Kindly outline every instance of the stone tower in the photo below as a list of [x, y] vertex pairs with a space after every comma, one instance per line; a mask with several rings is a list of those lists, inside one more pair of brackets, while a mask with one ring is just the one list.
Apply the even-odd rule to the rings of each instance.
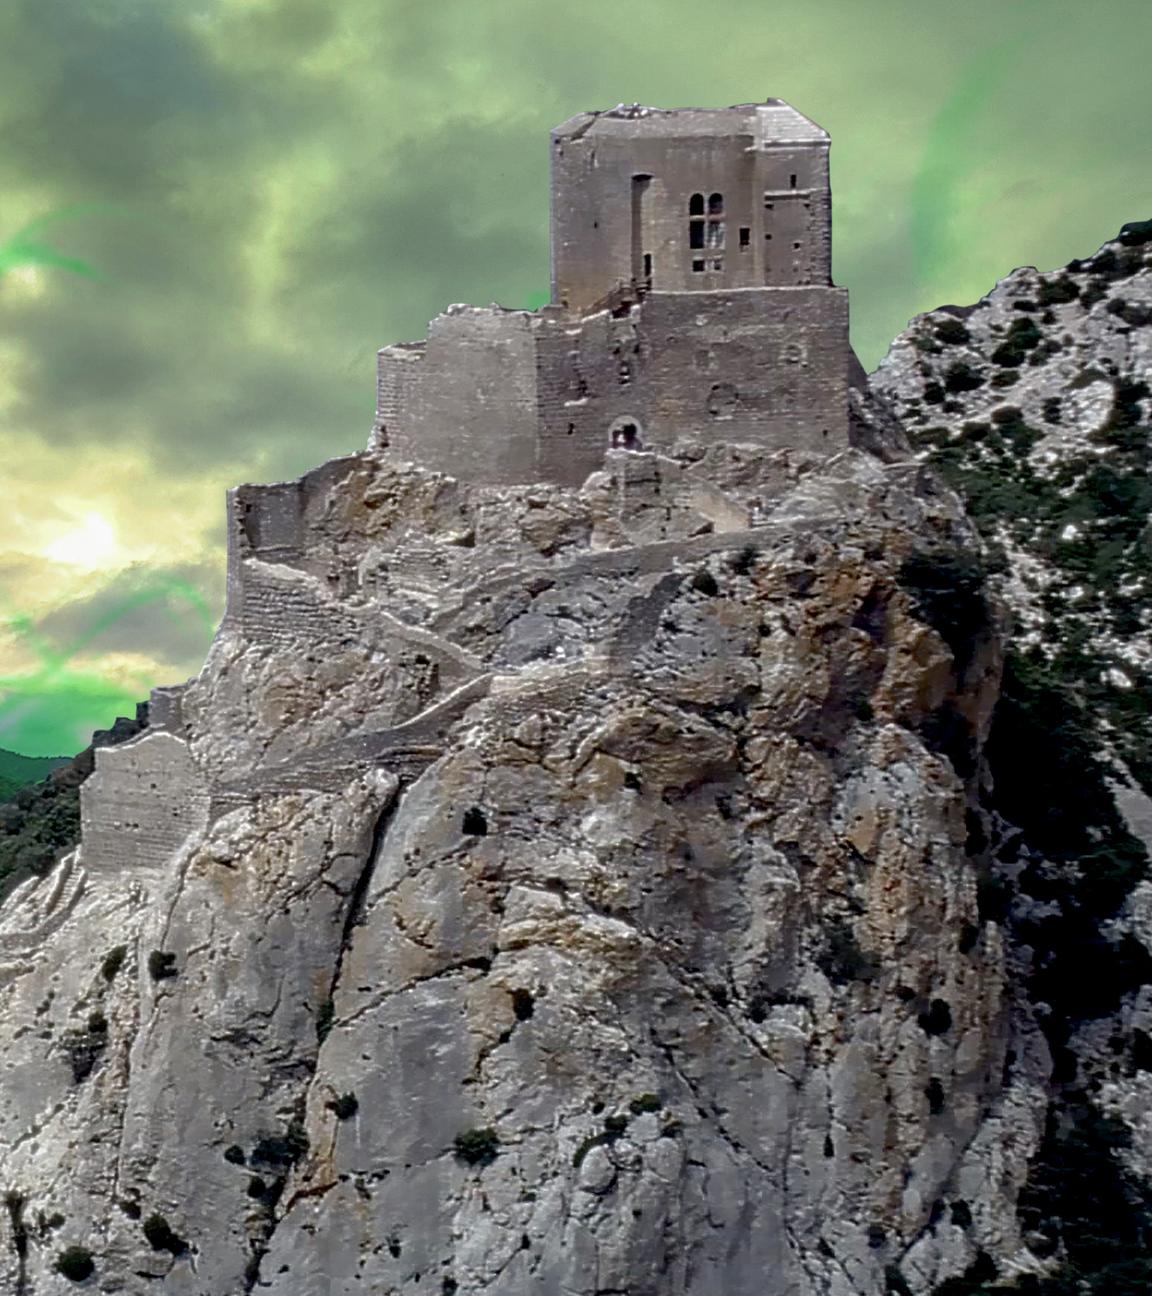
[[552, 302], [576, 310], [587, 309], [618, 286], [633, 284], [646, 291], [698, 291], [831, 282], [829, 138], [826, 132], [781, 99], [723, 109], [660, 110], [637, 105], [575, 116], [552, 132], [551, 238]]
[[603, 465], [606, 449], [665, 450], [686, 436], [831, 455], [848, 445], [848, 385], [859, 369], [849, 346], [847, 293], [830, 282], [829, 136], [781, 99], [723, 109], [621, 107], [578, 115], [552, 132], [551, 303], [537, 311], [451, 306], [430, 323], [427, 339], [380, 350], [375, 443], [397, 455], [468, 481], [507, 484], [542, 482], [577, 485]]

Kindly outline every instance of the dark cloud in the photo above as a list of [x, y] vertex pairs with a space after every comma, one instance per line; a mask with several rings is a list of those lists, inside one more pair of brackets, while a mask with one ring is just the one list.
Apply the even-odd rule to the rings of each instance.
[[130, 569], [84, 595], [62, 605], [40, 620], [35, 629], [40, 640], [65, 662], [82, 654], [85, 658], [117, 652], [140, 653], [183, 674], [197, 669], [223, 604], [223, 573], [216, 564], [165, 569]]
[[[215, 0], [196, 9], [112, 0], [18, 0], [4, 10], [2, 63], [19, 62], [19, 74], [1, 94], [0, 168], [8, 193], [121, 203], [122, 213], [57, 227], [56, 244], [102, 269], [107, 280], [88, 284], [54, 271], [49, 292], [5, 319], [35, 361], [9, 419], [59, 440], [143, 445], [173, 470], [219, 457], [303, 467], [312, 457], [362, 445], [370, 415], [374, 347], [423, 334], [428, 317], [454, 300], [518, 305], [547, 287], [548, 128], [576, 111], [632, 98], [670, 104], [735, 102], [783, 92], [833, 130], [836, 185], [850, 194], [855, 221], [836, 226], [837, 277], [854, 287], [853, 318], [859, 350], [873, 364], [894, 327], [925, 306], [925, 269], [901, 256], [892, 231], [906, 229], [915, 176], [935, 175], [950, 210], [934, 210], [920, 189], [919, 239], [927, 248], [968, 249], [981, 270], [1087, 252], [1138, 210], [1116, 210], [1084, 237], [1091, 195], [1053, 194], [1031, 228], [981, 229], [976, 193], [990, 174], [1021, 186], [996, 207], [1002, 223], [1045, 201], [1029, 151], [1065, 152], [1067, 172], [1088, 159], [1113, 206], [1127, 148], [1148, 154], [1147, 133], [1129, 129], [1123, 146], [1101, 147], [1099, 104], [1084, 127], [1085, 84], [1114, 110], [1117, 131], [1146, 118], [1134, 34], [1152, 31], [1148, 10], [1120, 0], [1129, 38], [1094, 40], [1089, 19], [1051, 3], [1049, 26], [1013, 24], [1019, 47], [993, 78], [979, 73], [995, 63], [1003, 12], [987, 0], [966, 6], [964, 25], [909, 4], [729, 1], [710, 12], [708, 39], [692, 34], [696, 7], [683, 0], [637, 0], [626, 8], [594, 0], [576, 12], [519, 0], [491, 7], [468, 0], [346, 0], [271, 0], [256, 7]], [[970, 282], [952, 253], [931, 266], [931, 289], [955, 298]], [[1103, 46], [1122, 75], [1107, 83], [1093, 56]]]
[[[705, 12], [695, 0], [589, 0], [575, 8], [539, 0], [179, 0], [3, 0], [0, 6], [0, 243], [31, 219], [76, 204], [102, 205], [49, 228], [51, 246], [99, 269], [102, 280], [46, 269], [41, 294], [0, 292], [0, 451], [32, 432], [56, 446], [106, 450], [110, 477], [129, 456], [151, 460], [157, 498], [172, 480], [280, 479], [365, 443], [372, 414], [374, 350], [385, 343], [423, 336], [427, 319], [453, 301], [519, 306], [548, 288], [548, 129], [577, 112], [631, 100], [667, 106], [738, 103], [780, 94], [832, 132], [835, 279], [851, 288], [854, 343], [869, 367], [911, 315], [945, 301], [972, 301], [1017, 264], [1051, 267], [1090, 253], [1124, 221], [1152, 215], [1152, 93], [1144, 64], [1152, 33], [1148, 0], [1116, 0], [1095, 9], [1063, 0], [972, 0], [960, 7], [913, 0], [720, 0]], [[196, 655], [194, 621], [163, 601], [140, 606], [105, 626], [108, 652], [147, 642], [158, 655]], [[50, 624], [60, 643], [97, 621], [125, 590], [117, 586], [60, 610]]]

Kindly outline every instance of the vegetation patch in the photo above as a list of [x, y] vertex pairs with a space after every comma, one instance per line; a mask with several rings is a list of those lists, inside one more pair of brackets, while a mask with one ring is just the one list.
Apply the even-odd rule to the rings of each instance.
[[573, 1168], [579, 1168], [592, 1150], [597, 1147], [609, 1145], [617, 1141], [625, 1134], [629, 1121], [628, 1116], [621, 1114], [612, 1114], [604, 1119], [602, 1131], [585, 1139], [577, 1148], [573, 1157]]
[[333, 1112], [338, 1120], [343, 1121], [352, 1117], [359, 1109], [358, 1099], [354, 1093], [348, 1092], [330, 1100], [326, 1103], [326, 1107]]
[[492, 1163], [499, 1154], [500, 1142], [498, 1135], [493, 1127], [479, 1127], [466, 1130], [457, 1135], [454, 1142], [454, 1148], [457, 1158], [469, 1165], [478, 1166], [485, 1166]]
[[58, 1255], [54, 1266], [56, 1271], [69, 1280], [77, 1283], [86, 1280], [95, 1272], [95, 1263], [92, 1253], [83, 1246], [75, 1245], [67, 1248]]
[[85, 1028], [69, 1031], [62, 1037], [61, 1046], [69, 1063], [74, 1083], [80, 1083], [92, 1073], [108, 1043], [108, 1023], [102, 1011], [97, 1010], [90, 1015]]
[[168, 1222], [162, 1215], [155, 1213], [145, 1219], [142, 1226], [144, 1235], [150, 1247], [155, 1251], [167, 1251], [175, 1257], [187, 1253], [188, 1243], [173, 1231]]
[[122, 944], [114, 947], [106, 954], [101, 965], [101, 974], [106, 982], [111, 982], [122, 968], [128, 953], [128, 945]]
[[176, 966], [177, 957], [175, 953], [154, 949], [148, 955], [147, 964], [149, 973], [153, 981], [158, 982], [167, 979], [175, 978], [178, 974], [178, 970]]
[[851, 925], [839, 916], [828, 919], [824, 927], [822, 947], [815, 957], [816, 965], [833, 984], [841, 986], [857, 982], [866, 982], [875, 978], [879, 970], [875, 961], [861, 949]]

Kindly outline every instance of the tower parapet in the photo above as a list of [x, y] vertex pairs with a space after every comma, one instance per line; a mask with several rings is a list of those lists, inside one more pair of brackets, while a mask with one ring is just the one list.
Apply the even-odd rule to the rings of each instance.
[[376, 440], [396, 455], [469, 481], [508, 484], [543, 482], [577, 485], [602, 465], [605, 450], [670, 447], [680, 435], [715, 432], [718, 440], [834, 453], [848, 444], [848, 293], [832, 284], [827, 133], [780, 99], [723, 109], [655, 109], [636, 105], [576, 116], [552, 132], [551, 249], [552, 302], [538, 311], [453, 306], [432, 321], [426, 341], [388, 346], [379, 351]]
[[772, 99], [723, 109], [657, 109], [637, 105], [575, 116], [552, 132], [551, 211], [552, 302], [577, 310], [586, 309], [619, 283], [635, 283], [641, 290], [684, 291], [831, 283], [831, 220], [827, 132], [782, 100]]

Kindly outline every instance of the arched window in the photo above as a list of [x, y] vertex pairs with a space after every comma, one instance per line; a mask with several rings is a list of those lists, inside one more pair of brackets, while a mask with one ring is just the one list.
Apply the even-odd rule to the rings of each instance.
[[638, 421], [629, 416], [621, 416], [615, 420], [609, 429], [609, 440], [610, 448], [634, 451], [639, 451], [643, 449], [643, 443], [641, 429]]
[[[725, 247], [725, 230], [723, 197], [722, 193], [714, 192], [708, 196], [706, 203], [704, 193], [692, 193], [689, 202], [689, 248], [694, 251], [707, 249], [716, 253]], [[722, 269], [722, 259], [714, 257], [704, 261], [696, 257], [692, 263], [692, 269], [697, 272], [705, 270], [718, 271]]]

